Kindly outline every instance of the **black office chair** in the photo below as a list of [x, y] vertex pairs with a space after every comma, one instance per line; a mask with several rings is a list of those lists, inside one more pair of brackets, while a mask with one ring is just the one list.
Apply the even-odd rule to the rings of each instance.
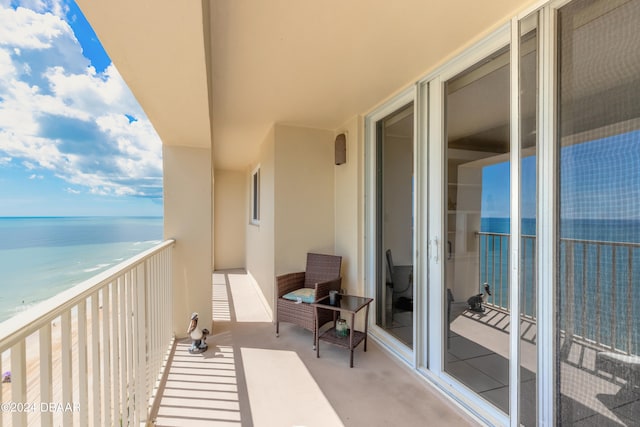
[[[412, 285], [413, 268], [411, 265], [403, 266], [395, 266], [393, 262], [392, 252], [390, 248], [386, 250], [387, 272], [388, 272], [386, 285], [393, 290], [393, 295], [399, 295], [409, 290]], [[402, 306], [398, 308], [409, 311], [413, 309], [413, 303], [412, 298], [401, 297], [398, 300]], [[404, 287], [400, 288], [405, 282], [406, 284]], [[395, 300], [391, 303], [394, 304]]]

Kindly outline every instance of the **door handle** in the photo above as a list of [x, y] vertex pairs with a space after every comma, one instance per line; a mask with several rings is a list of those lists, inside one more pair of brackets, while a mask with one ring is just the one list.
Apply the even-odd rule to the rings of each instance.
[[439, 257], [439, 242], [437, 238], [432, 240], [431, 241], [431, 256], [432, 260], [436, 263], [438, 263]]

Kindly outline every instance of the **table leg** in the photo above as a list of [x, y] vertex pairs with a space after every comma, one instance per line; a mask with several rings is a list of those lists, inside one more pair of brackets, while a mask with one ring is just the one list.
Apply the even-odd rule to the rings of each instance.
[[369, 304], [366, 305], [365, 318], [364, 337], [364, 352], [368, 351], [367, 350], [368, 327], [368, 320], [369, 308]]
[[314, 341], [316, 352], [316, 357], [319, 358], [319, 337], [318, 316], [318, 307], [314, 307], [315, 315], [315, 322]]
[[355, 327], [355, 313], [351, 313], [351, 326], [349, 338], [350, 360], [350, 368], [353, 368], [354, 347], [353, 343]]

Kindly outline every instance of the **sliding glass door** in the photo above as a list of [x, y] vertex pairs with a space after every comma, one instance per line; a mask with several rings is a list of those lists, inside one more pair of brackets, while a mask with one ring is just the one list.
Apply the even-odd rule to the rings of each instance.
[[556, 248], [558, 263], [557, 272], [556, 311], [559, 315], [556, 327], [557, 350], [556, 354], [557, 376], [555, 380], [558, 423], [564, 425], [638, 425], [640, 414], [640, 105], [640, 39], [637, 32], [640, 19], [640, 1], [576, 0], [558, 10], [557, 65], [558, 94], [557, 163], [559, 180], [554, 190], [559, 196], [557, 219], [559, 237]]
[[510, 172], [510, 71], [509, 49], [502, 49], [444, 82], [445, 117], [444, 121], [445, 167], [443, 185], [446, 239], [443, 243], [443, 261], [446, 266], [442, 285], [446, 317], [444, 324], [444, 371], [505, 413], [509, 412], [509, 328]]
[[488, 424], [517, 426], [554, 425], [637, 425], [640, 402], [640, 101], [640, 0], [577, 0], [552, 2], [535, 11], [529, 10], [367, 117], [366, 263], [369, 293], [376, 298], [375, 334], [390, 348]]
[[377, 238], [376, 251], [376, 324], [406, 347], [413, 348], [414, 326], [414, 278], [413, 260], [414, 255], [414, 107], [412, 102], [398, 108], [375, 122], [376, 184], [376, 234]]

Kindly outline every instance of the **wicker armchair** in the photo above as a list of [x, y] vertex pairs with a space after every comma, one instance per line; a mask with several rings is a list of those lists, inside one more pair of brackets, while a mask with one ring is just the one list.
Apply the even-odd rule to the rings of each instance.
[[[290, 273], [276, 277], [277, 298], [276, 313], [276, 336], [279, 336], [279, 322], [286, 322], [293, 323], [314, 333], [313, 342], [315, 347], [315, 321], [314, 308], [308, 303], [302, 303], [282, 298], [287, 293], [303, 288], [310, 288], [315, 289], [314, 301], [328, 295], [330, 290], [339, 290], [341, 285], [341, 278], [340, 273], [342, 256], [308, 253], [305, 272]], [[333, 319], [333, 312], [328, 310], [319, 310], [318, 321], [320, 327]]]

